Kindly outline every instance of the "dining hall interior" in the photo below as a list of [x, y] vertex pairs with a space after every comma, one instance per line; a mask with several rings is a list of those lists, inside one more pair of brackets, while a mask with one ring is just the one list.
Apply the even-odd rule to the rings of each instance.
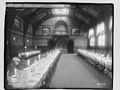
[[5, 45], [4, 68], [4, 79], [5, 77], [4, 87], [7, 89], [46, 89], [78, 88], [91, 90], [91, 89], [95, 90], [99, 89], [100, 90], [112, 90], [113, 86], [113, 30], [114, 26], [113, 22], [114, 17], [113, 12], [113, 4], [87, 3], [32, 3], [10, 2], [6, 2], [5, 21]]

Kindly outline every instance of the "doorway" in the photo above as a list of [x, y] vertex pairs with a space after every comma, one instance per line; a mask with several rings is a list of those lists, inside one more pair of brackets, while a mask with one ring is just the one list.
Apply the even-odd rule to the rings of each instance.
[[55, 47], [57, 48], [59, 48], [63, 51], [61, 52], [67, 53], [67, 49], [68, 37], [66, 36], [54, 36], [53, 39], [55, 42]]
[[67, 47], [68, 53], [74, 53], [74, 41], [71, 39], [70, 39], [67, 44]]

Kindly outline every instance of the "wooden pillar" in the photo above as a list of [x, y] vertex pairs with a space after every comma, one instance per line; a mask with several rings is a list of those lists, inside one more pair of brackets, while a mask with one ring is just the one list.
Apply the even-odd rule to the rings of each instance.
[[23, 46], [25, 52], [25, 45], [26, 47], [25, 41], [26, 43], [25, 39], [26, 37], [25, 36], [27, 32], [28, 27], [28, 23], [24, 20], [23, 24], [24, 26], [22, 27], [24, 27], [23, 31], [24, 29], [23, 34]]
[[89, 35], [89, 29], [87, 32], [87, 37], [88, 35], [87, 40], [87, 49], [91, 48], [90, 47], [89, 42], [90, 44]]
[[98, 38], [98, 37], [96, 33], [97, 33], [97, 23], [95, 27], [94, 26], [94, 31], [95, 43], [95, 47], [94, 48], [96, 53], [97, 48]]

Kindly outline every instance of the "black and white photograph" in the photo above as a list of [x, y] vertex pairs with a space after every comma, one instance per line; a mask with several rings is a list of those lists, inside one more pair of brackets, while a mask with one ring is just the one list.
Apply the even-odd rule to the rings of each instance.
[[22, 20], [18, 17], [16, 15], [16, 18], [14, 20], [13, 28], [17, 30], [23, 30], [21, 29], [22, 27]]
[[113, 55], [114, 47], [113, 49], [114, 43], [114, 4], [110, 3], [84, 3], [76, 2], [78, 3], [64, 2], [66, 3], [57, 2], [49, 3], [51, 2], [44, 3], [46, 2], [6, 2], [5, 7], [5, 12], [4, 45], [4, 87], [6, 90], [13, 89], [28, 89], [26, 90], [33, 89], [62, 89], [97, 90], [113, 90], [114, 63], [114, 53]]

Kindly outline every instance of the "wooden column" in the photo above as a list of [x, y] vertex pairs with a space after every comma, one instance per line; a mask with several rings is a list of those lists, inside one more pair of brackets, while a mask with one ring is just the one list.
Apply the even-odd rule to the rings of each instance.
[[98, 40], [98, 36], [96, 35], [97, 31], [97, 24], [94, 28], [95, 41], [95, 49], [94, 47], [95, 51], [96, 52]]
[[25, 36], [27, 32], [28, 26], [28, 22], [24, 20], [23, 23], [24, 27], [23, 25], [24, 28], [23, 31], [24, 29], [23, 34], [23, 46], [25, 52], [25, 39], [26, 37]]

